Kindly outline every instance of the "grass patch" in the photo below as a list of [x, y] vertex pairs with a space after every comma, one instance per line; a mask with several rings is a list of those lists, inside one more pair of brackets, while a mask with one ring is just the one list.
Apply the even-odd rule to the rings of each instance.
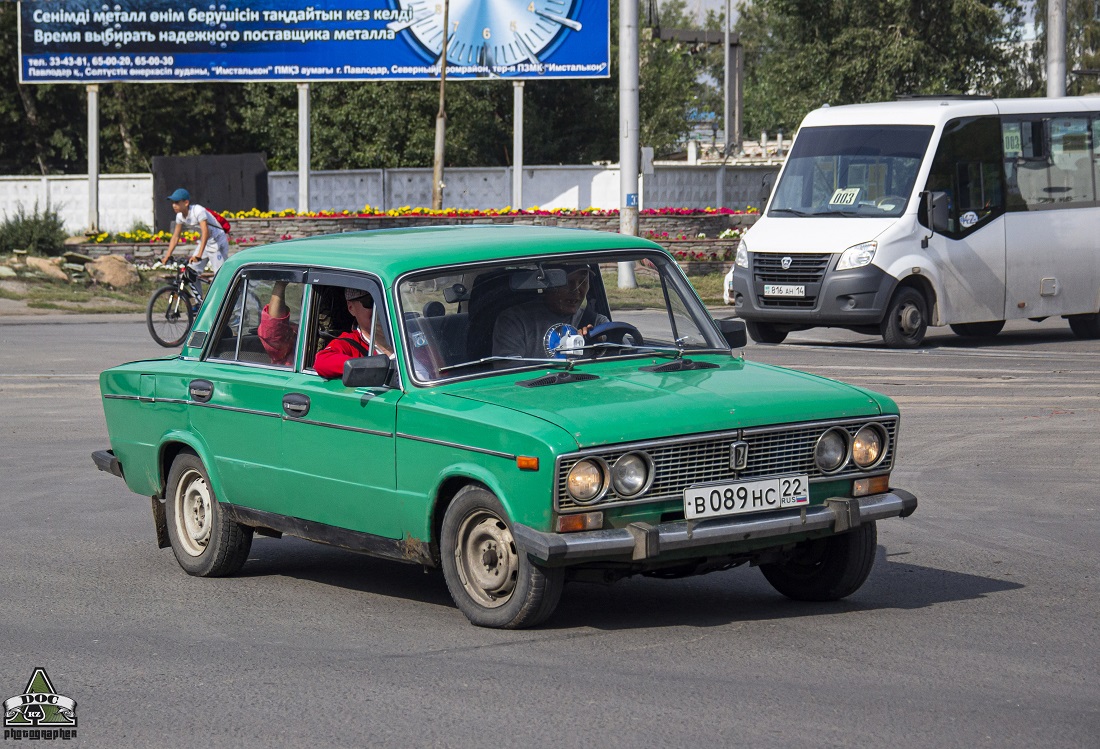
[[[651, 275], [640, 268], [636, 274], [638, 287], [634, 289], [617, 289], [617, 273], [613, 271], [603, 272], [604, 285], [612, 309], [628, 309], [663, 308], [665, 304], [659, 280], [655, 274]], [[724, 304], [722, 297], [724, 274], [714, 273], [705, 275], [689, 276], [690, 281], [706, 306], [719, 306]]]
[[125, 289], [112, 289], [105, 286], [91, 285], [87, 286], [73, 285], [47, 278], [22, 277], [18, 279], [19, 289], [6, 288], [0, 283], [0, 298], [15, 301], [24, 301], [29, 308], [85, 313], [126, 313], [143, 311], [152, 292], [164, 282], [158, 273], [143, 274], [140, 283]]

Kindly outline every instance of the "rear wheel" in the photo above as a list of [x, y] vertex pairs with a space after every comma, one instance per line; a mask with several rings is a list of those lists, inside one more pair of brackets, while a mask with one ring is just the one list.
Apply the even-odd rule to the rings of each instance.
[[855, 592], [865, 582], [873, 566], [877, 547], [877, 528], [874, 520], [862, 524], [847, 533], [799, 543], [789, 558], [782, 563], [761, 565], [760, 569], [770, 584], [780, 593], [794, 600], [807, 601], [831, 601], [843, 598]]
[[896, 292], [888, 308], [887, 313], [881, 325], [881, 334], [887, 346], [891, 348], [916, 348], [922, 343], [927, 329], [929, 319], [927, 302], [922, 294], [912, 287], [903, 287]]
[[787, 331], [772, 324], [746, 321], [746, 328], [749, 335], [755, 342], [761, 343], [778, 344], [783, 342], [788, 335]]
[[1068, 316], [1068, 320], [1072, 331], [1077, 338], [1087, 340], [1100, 338], [1100, 313], [1093, 313], [1091, 314], [1085, 314]]
[[253, 530], [226, 517], [223, 507], [216, 499], [203, 463], [193, 452], [183, 452], [174, 459], [168, 478], [166, 492], [167, 529], [171, 547], [180, 566], [191, 575], [209, 577], [230, 575], [238, 571], [247, 559], [253, 536]]
[[515, 544], [504, 508], [496, 497], [484, 488], [470, 485], [457, 494], [445, 512], [441, 534], [441, 561], [446, 583], [453, 600], [470, 622], [478, 626], [515, 629], [536, 625], [552, 615], [560, 598], [564, 577], [564, 570], [536, 566]]
[[155, 291], [148, 303], [146, 313], [148, 330], [155, 341], [163, 347], [176, 347], [182, 344], [193, 323], [194, 311], [191, 307], [190, 297], [180, 293], [177, 286], [167, 285]]
[[1006, 322], [1002, 320], [1000, 321], [994, 321], [974, 323], [963, 323], [950, 325], [951, 330], [959, 336], [968, 337], [993, 337], [1000, 333]]

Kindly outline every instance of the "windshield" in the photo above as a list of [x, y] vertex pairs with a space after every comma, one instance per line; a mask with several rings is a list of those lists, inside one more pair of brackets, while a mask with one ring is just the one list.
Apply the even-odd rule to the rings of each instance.
[[[437, 381], [512, 369], [555, 366], [564, 368], [607, 357], [670, 356], [703, 351], [729, 351], [709, 315], [672, 260], [663, 254], [642, 250], [631, 252], [578, 254], [444, 269], [415, 274], [402, 279], [397, 288], [406, 350], [411, 352], [414, 377], [419, 381]], [[629, 262], [634, 265], [637, 289], [618, 289], [617, 263]]]
[[932, 126], [834, 126], [803, 128], [798, 134], [769, 210], [768, 216], [848, 216], [871, 217], [899, 216], [904, 212], [933, 130]]

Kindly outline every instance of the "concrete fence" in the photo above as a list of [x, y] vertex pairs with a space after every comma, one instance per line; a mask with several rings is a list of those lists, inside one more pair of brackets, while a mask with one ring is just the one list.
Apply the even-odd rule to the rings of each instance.
[[[774, 165], [703, 166], [657, 165], [653, 174], [644, 175], [640, 187], [642, 207], [726, 207], [740, 209], [764, 204], [779, 167]], [[374, 170], [318, 171], [310, 174], [310, 210], [357, 211], [368, 205], [386, 210], [408, 206], [430, 206], [432, 169], [380, 169]], [[523, 208], [619, 208], [619, 169], [614, 166], [536, 166], [523, 168]], [[22, 210], [29, 213], [49, 207], [58, 212], [70, 234], [82, 233], [88, 224], [88, 183], [85, 175], [61, 176], [0, 176], [0, 221]], [[99, 229], [112, 232], [127, 231], [139, 222], [156, 230], [170, 227], [152, 227], [154, 200], [152, 175], [148, 174], [100, 175], [99, 188]], [[444, 205], [460, 209], [501, 208], [511, 203], [512, 168], [454, 168], [445, 171]], [[269, 210], [297, 209], [298, 179], [297, 172], [270, 172], [268, 176]], [[196, 201], [203, 202], [196, 190]]]

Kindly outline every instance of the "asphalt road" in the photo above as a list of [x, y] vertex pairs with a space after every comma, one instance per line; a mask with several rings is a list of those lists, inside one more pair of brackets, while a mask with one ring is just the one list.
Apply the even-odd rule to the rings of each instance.
[[909, 353], [883, 350], [878, 339], [831, 331], [794, 334], [782, 346], [748, 346], [748, 358], [818, 372], [886, 392], [902, 407], [900, 453], [893, 484], [917, 493], [921, 505], [913, 518], [880, 522], [878, 559], [868, 583], [847, 601], [821, 605], [796, 604], [774, 593], [757, 570], [744, 568], [683, 580], [630, 579], [610, 586], [571, 584], [549, 625], [519, 633], [473, 628], [453, 606], [439, 574], [299, 541], [258, 538], [240, 577], [198, 580], [183, 573], [168, 550], [156, 549], [148, 499], [130, 493], [120, 480], [94, 469], [89, 454], [108, 445], [98, 395], [97, 372], [123, 360], [163, 355], [134, 318], [0, 318], [0, 700], [20, 694], [35, 667], [45, 667], [57, 691], [77, 701], [78, 745], [110, 747], [533, 746], [665, 746], [1096, 747], [1100, 733], [1100, 568], [1097, 551], [1100, 527], [1100, 341], [1076, 341], [1061, 320], [1013, 324], [991, 343], [977, 344], [935, 330], [926, 347]]

